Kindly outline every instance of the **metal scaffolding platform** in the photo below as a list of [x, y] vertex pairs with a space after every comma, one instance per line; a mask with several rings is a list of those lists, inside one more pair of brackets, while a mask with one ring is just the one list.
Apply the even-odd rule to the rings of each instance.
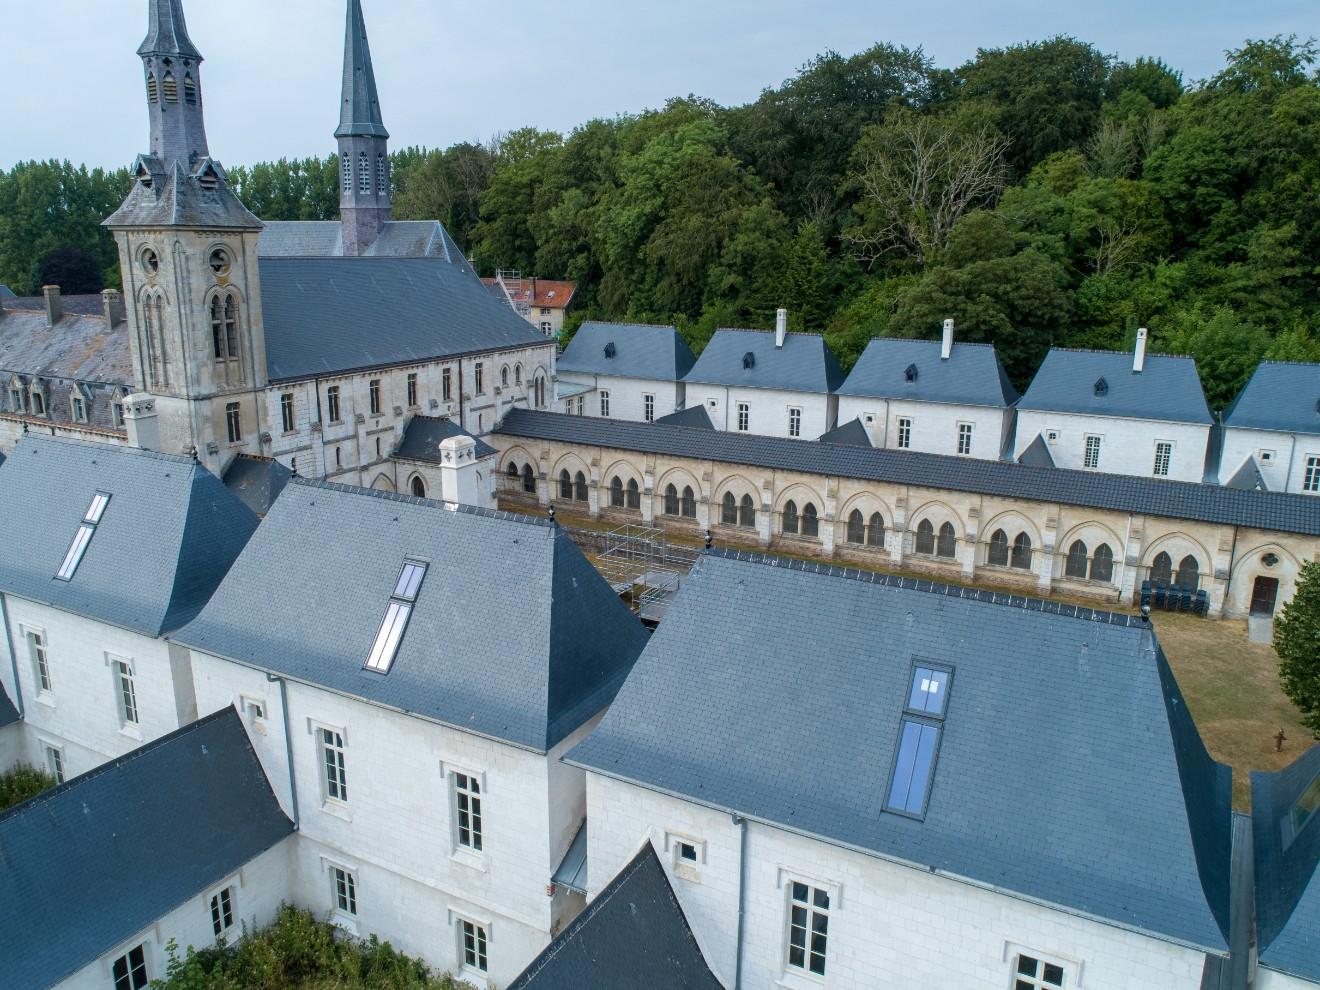
[[618, 595], [625, 600], [644, 622], [658, 625], [681, 586], [682, 579], [691, 569], [698, 557], [698, 552], [692, 548], [670, 546], [662, 529], [627, 525], [603, 534], [604, 547], [597, 560], [597, 566]]

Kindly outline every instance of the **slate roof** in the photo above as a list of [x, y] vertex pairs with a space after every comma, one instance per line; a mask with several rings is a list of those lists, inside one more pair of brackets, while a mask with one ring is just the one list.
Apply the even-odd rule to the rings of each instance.
[[[26, 435], [0, 471], [0, 591], [154, 636], [181, 626], [198, 612], [258, 525], [255, 515], [207, 469], [189, 459], [108, 444]], [[60, 581], [54, 577], [97, 491], [110, 494], [110, 501], [71, 581]]]
[[406, 427], [402, 441], [394, 453], [394, 458], [435, 463], [440, 463], [439, 444], [444, 440], [453, 437], [466, 437], [475, 441], [477, 459], [494, 456], [498, 452], [486, 442], [475, 437], [448, 418], [414, 415]]
[[14, 704], [8, 696], [2, 684], [0, 684], [0, 728], [16, 723], [21, 718]]
[[335, 133], [336, 138], [356, 136], [389, 138], [382, 120], [377, 89], [360, 0], [348, 0], [341, 101], [341, 118]]
[[1279, 772], [1251, 772], [1254, 844], [1257, 936], [1260, 965], [1320, 984], [1320, 888], [1320, 878], [1316, 877], [1320, 856], [1320, 814], [1312, 815], [1285, 848], [1285, 827], [1291, 835], [1290, 813], [1300, 796], [1320, 774], [1320, 746], [1314, 746], [1292, 764]]
[[[1018, 398], [992, 344], [954, 343], [949, 360], [941, 359], [941, 341], [888, 338], [877, 338], [870, 341], [837, 393], [844, 395], [1001, 407], [1010, 406]], [[911, 365], [918, 371], [914, 381], [908, 381], [906, 372]]]
[[[178, 160], [167, 164], [152, 155], [139, 155], [135, 169], [139, 177], [118, 210], [103, 222], [103, 226], [112, 229], [139, 227], [176, 227], [217, 230], [259, 230], [263, 225], [242, 203], [228, 185], [222, 167], [212, 159], [204, 158], [186, 169]], [[217, 178], [213, 184], [203, 183], [202, 176], [209, 171]], [[141, 178], [149, 175], [152, 183], [148, 186]]]
[[240, 454], [230, 464], [224, 475], [224, 483], [256, 516], [264, 516], [292, 476], [292, 471], [275, 459], [244, 454]]
[[[41, 307], [21, 308], [15, 305], [19, 300], [7, 301], [0, 313], [0, 371], [112, 385], [130, 386], [134, 378], [127, 325], [121, 322], [109, 329], [101, 312], [101, 298], [95, 297], [62, 297], [63, 316], [53, 327], [47, 326], [44, 299], [39, 300]], [[95, 299], [96, 307], [86, 314], [78, 312], [77, 300]], [[7, 388], [7, 380], [0, 380], [0, 387]]]
[[[1207, 755], [1161, 651], [1139, 619], [1075, 609], [1070, 617], [1058, 603], [1037, 602], [751, 555], [715, 552], [702, 556], [601, 724], [565, 758], [577, 766], [892, 860], [946, 873], [1219, 954], [1227, 951], [1231, 838], [1231, 771]], [[953, 667], [944, 728], [923, 821], [882, 811], [916, 659]], [[802, 644], [811, 643], [810, 663], [803, 663]]]
[[653, 847], [648, 842], [638, 854], [553, 942], [510, 985], [508, 990], [580, 990], [591, 987], [613, 990], [723, 990], [723, 985], [712, 975]]
[[150, 0], [148, 33], [137, 52], [142, 56], [155, 54], [183, 56], [200, 62], [203, 58], [188, 35], [181, 0]]
[[16, 295], [10, 287], [0, 282], [0, 298], [11, 299], [17, 298]]
[[1215, 485], [1048, 468], [903, 450], [868, 449], [798, 440], [515, 409], [494, 429], [495, 434], [707, 460], [758, 467], [1049, 502], [1309, 535], [1320, 536], [1320, 500], [1311, 495], [1237, 490]]
[[[687, 382], [823, 393], [834, 392], [844, 380], [844, 375], [823, 337], [818, 334], [791, 333], [786, 335], [783, 349], [775, 348], [775, 332], [743, 329], [721, 329], [716, 332], [683, 380]], [[744, 355], [750, 352], [754, 357], [754, 367], [744, 369]]]
[[697, 404], [653, 420], [655, 424], [680, 426], [690, 428], [713, 430], [714, 426], [704, 405]]
[[[71, 314], [101, 316], [103, 312], [103, 299], [99, 293], [71, 294], [60, 293], [60, 310], [65, 317]], [[0, 312], [10, 312], [17, 310], [40, 312], [44, 318], [46, 310], [46, 300], [44, 295], [6, 298]], [[122, 294], [118, 300], [116, 308], [116, 323], [121, 325], [125, 317], [125, 310]]]
[[[548, 522], [297, 478], [288, 485], [206, 608], [173, 638], [190, 647], [536, 751], [546, 752], [610, 701], [645, 643], [647, 632], [560, 528]], [[420, 558], [430, 564], [396, 660], [386, 675], [363, 669], [405, 557]]]
[[821, 443], [839, 444], [869, 448], [873, 446], [864, 426], [859, 419], [854, 419], [821, 435], [818, 439]]
[[1254, 456], [1249, 456], [1231, 477], [1223, 483], [1226, 487], [1240, 489], [1262, 491], [1268, 491], [1269, 488], [1261, 472]]
[[545, 345], [547, 339], [509, 308], [491, 297], [466, 262], [452, 263], [441, 258], [266, 258], [261, 259], [260, 276], [269, 378], [276, 382], [507, 348]]
[[[583, 323], [557, 362], [558, 372], [635, 378], [649, 380], [678, 381], [691, 371], [696, 360], [687, 344], [673, 326], [666, 326], [593, 322]], [[613, 344], [613, 356], [607, 355], [606, 348]]]
[[230, 875], [292, 833], [293, 825], [281, 810], [235, 710], [231, 707], [199, 720], [0, 814], [0, 897], [0, 958], [4, 958], [6, 986], [41, 989], [58, 983]]
[[1320, 365], [1288, 362], [1262, 362], [1224, 415], [1224, 426], [1232, 428], [1320, 434]]
[[[1133, 353], [1052, 348], [1018, 404], [1018, 409], [1180, 422], [1209, 425], [1213, 422], [1193, 358], [1147, 353], [1141, 373], [1132, 372]], [[1107, 386], [1106, 394], [1096, 395], [1096, 383], [1103, 378]]]
[[1017, 458], [1018, 464], [1039, 468], [1055, 468], [1056, 466], [1043, 435], [1038, 433]]
[[[342, 224], [338, 221], [268, 221], [259, 236], [258, 253], [263, 263], [269, 258], [318, 258], [343, 257]], [[439, 221], [390, 221], [385, 224], [376, 238], [361, 257], [442, 258], [458, 266], [470, 269], [461, 251]]]

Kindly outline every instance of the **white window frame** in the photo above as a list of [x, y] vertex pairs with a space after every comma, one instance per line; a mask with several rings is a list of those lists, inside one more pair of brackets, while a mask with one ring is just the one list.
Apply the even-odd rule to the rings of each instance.
[[[207, 915], [211, 922], [213, 935], [216, 939], [224, 938], [228, 939], [239, 927], [240, 913], [237, 906], [238, 900], [238, 883], [236, 879], [232, 879], [220, 886], [210, 890], [205, 898]], [[224, 925], [223, 910], [217, 920], [217, 910], [222, 909], [225, 894], [228, 894], [228, 905], [229, 923]], [[218, 922], [222, 925], [219, 931], [215, 930]]]
[[802, 416], [802, 407], [788, 407], [788, 434], [790, 438], [801, 438]]
[[[489, 842], [488, 814], [487, 800], [489, 796], [486, 773], [458, 763], [441, 762], [440, 769], [449, 819], [451, 860], [482, 871], [486, 869], [486, 853]], [[477, 795], [481, 802], [479, 814], [480, 822], [477, 832], [480, 848], [462, 844], [460, 840], [459, 807], [459, 792], [457, 778], [460, 774], [476, 784], [478, 788]]]
[[108, 666], [111, 670], [120, 730], [130, 734], [141, 734], [141, 707], [136, 691], [136, 668], [133, 659], [106, 653]]
[[653, 422], [655, 418], [655, 395], [651, 393], [643, 393], [644, 422]]
[[[1008, 942], [1004, 949], [1004, 959], [1009, 975], [1008, 987], [1014, 990], [1022, 983], [1034, 990], [1074, 990], [1082, 986], [1083, 966], [1080, 960], [1040, 951], [1029, 946]], [[1059, 986], [1042, 982], [1043, 972], [1034, 977], [1023, 976], [1017, 973], [1019, 959], [1022, 955], [1031, 958], [1043, 965], [1058, 966], [1063, 972], [1063, 982]]]
[[1276, 451], [1268, 449], [1261, 449], [1256, 452], [1261, 463], [1273, 463]]
[[750, 403], [746, 402], [738, 402], [736, 405], [736, 427], [738, 432], [750, 432]]
[[[347, 761], [348, 733], [344, 727], [309, 720], [309, 730], [313, 737], [315, 747], [316, 769], [322, 803], [322, 809], [333, 812], [346, 810], [349, 804], [347, 793]], [[342, 796], [334, 796], [331, 791], [326, 754], [327, 748], [336, 748], [341, 758], [337, 765], [339, 784]], [[338, 738], [338, 746], [326, 741], [324, 733], [329, 733]]]
[[45, 629], [40, 627], [20, 625], [23, 640], [27, 646], [29, 659], [31, 665], [37, 699], [49, 702], [53, 699], [53, 681], [50, 671], [49, 642]]
[[1154, 446], [1153, 477], [1169, 477], [1171, 471], [1174, 442], [1167, 440], [1156, 440]]
[[974, 430], [974, 424], [969, 422], [959, 422], [957, 425], [957, 454], [963, 456], [971, 456]]
[[40, 740], [46, 764], [46, 769], [56, 780], [57, 784], [63, 784], [67, 778], [67, 763], [63, 746], [43, 739]]
[[259, 734], [265, 734], [269, 714], [267, 701], [263, 698], [259, 698], [248, 696], [240, 696], [239, 703], [239, 708], [244, 718], [252, 730]]
[[1100, 460], [1103, 443], [1103, 435], [1095, 434], [1086, 434], [1084, 437], [1083, 468], [1087, 470], [1099, 470]]
[[115, 964], [121, 959], [125, 959], [135, 950], [142, 949], [143, 965], [147, 981], [144, 987], [149, 987], [152, 977], [154, 958], [154, 945], [149, 933], [144, 933], [138, 937], [117, 947], [105, 956], [105, 963], [107, 979], [107, 987], [116, 990], [117, 986], [114, 975]]
[[280, 397], [280, 404], [281, 424], [283, 433], [287, 435], [296, 432], [297, 424], [296, 399], [293, 392], [281, 392]]
[[911, 449], [911, 438], [913, 421], [911, 417], [898, 417], [896, 425], [896, 449]]
[[1320, 492], [1320, 455], [1308, 453], [1304, 458], [1303, 466], [1302, 492], [1315, 493]]
[[[707, 842], [688, 833], [666, 830], [664, 840], [664, 848], [670, 855], [672, 872], [677, 877], [693, 882], [700, 883], [700, 870], [707, 862]], [[690, 859], [683, 855], [684, 847], [692, 849], [695, 857]]]
[[607, 389], [599, 389], [599, 400], [600, 416], [603, 418], [609, 418], [610, 414], [610, 391]]
[[[332, 923], [355, 933], [357, 921], [360, 915], [360, 870], [343, 862], [323, 859], [328, 883], [331, 909], [330, 914]], [[341, 873], [347, 878], [345, 886], [348, 907], [340, 908], [339, 882]]]
[[[456, 953], [455, 957], [459, 974], [474, 980], [484, 986], [489, 977], [490, 963], [490, 947], [493, 942], [493, 930], [491, 921], [451, 907], [449, 911], [450, 921], [454, 928]], [[486, 968], [482, 969], [467, 963], [465, 940], [465, 925], [469, 925], [483, 936], [485, 944], [484, 949]]]
[[[826, 932], [825, 973], [817, 974], [810, 970], [810, 950], [811, 916], [816, 911], [821, 909], [832, 924], [836, 913], [842, 909], [841, 888], [839, 884], [780, 866], [778, 873], [778, 884], [782, 891], [783, 917], [781, 928], [783, 943], [781, 966], [785, 977], [790, 980], [796, 979], [818, 984], [824, 984], [828, 978], [830, 960], [829, 949], [830, 932]], [[809, 910], [807, 921], [807, 954], [804, 960], [805, 966], [799, 967], [791, 963], [792, 933], [793, 922], [792, 909], [794, 903], [793, 888], [794, 883], [806, 885], [811, 890], [819, 890], [826, 893], [829, 903], [827, 908]], [[815, 898], [809, 893], [809, 898]]]
[[474, 374], [475, 394], [479, 396], [485, 394], [484, 367], [484, 362], [476, 362], [474, 365]]

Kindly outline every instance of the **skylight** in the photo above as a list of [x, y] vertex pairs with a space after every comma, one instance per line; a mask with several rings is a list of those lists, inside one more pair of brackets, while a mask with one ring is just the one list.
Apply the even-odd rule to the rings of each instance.
[[387, 674], [396, 656], [428, 566], [423, 562], [405, 560], [382, 622], [365, 665], [366, 669]]
[[904, 716], [901, 721], [898, 750], [885, 806], [887, 810], [919, 818], [924, 817], [941, 737], [951, 676], [951, 670], [918, 664], [914, 669]]
[[97, 527], [103, 516], [111, 495], [104, 493], [96, 492], [56, 575], [57, 580], [70, 581], [78, 568]]

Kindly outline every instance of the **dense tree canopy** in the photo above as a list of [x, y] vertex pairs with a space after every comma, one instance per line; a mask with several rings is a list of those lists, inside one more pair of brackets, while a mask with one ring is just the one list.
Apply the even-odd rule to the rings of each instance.
[[[641, 114], [588, 121], [566, 135], [526, 128], [477, 144], [405, 149], [392, 155], [397, 218], [440, 218], [484, 273], [504, 268], [578, 281], [580, 318], [675, 322], [697, 348], [721, 325], [770, 325], [775, 307], [787, 306], [793, 328], [823, 331], [846, 367], [875, 335], [935, 337], [944, 318], [955, 318], [960, 339], [994, 341], [1020, 388], [1049, 346], [1129, 347], [1137, 326], [1149, 326], [1153, 348], [1196, 356], [1213, 406], [1227, 404], [1259, 358], [1320, 359], [1320, 94], [1316, 45], [1294, 38], [1251, 40], [1227, 54], [1222, 72], [1189, 86], [1158, 57], [1124, 62], [1072, 37], [979, 51], [966, 65], [940, 69], [921, 51], [881, 44], [851, 57], [827, 52], [748, 105], [728, 108], [692, 95]], [[125, 193], [129, 175], [77, 169], [67, 163], [30, 161], [0, 175], [0, 279], [20, 292], [37, 292], [44, 271], [70, 270], [84, 285], [93, 269], [107, 285], [118, 279], [114, 245], [98, 224]], [[338, 209], [334, 158], [312, 158], [231, 168], [230, 177], [249, 208], [266, 219], [333, 219]]]

